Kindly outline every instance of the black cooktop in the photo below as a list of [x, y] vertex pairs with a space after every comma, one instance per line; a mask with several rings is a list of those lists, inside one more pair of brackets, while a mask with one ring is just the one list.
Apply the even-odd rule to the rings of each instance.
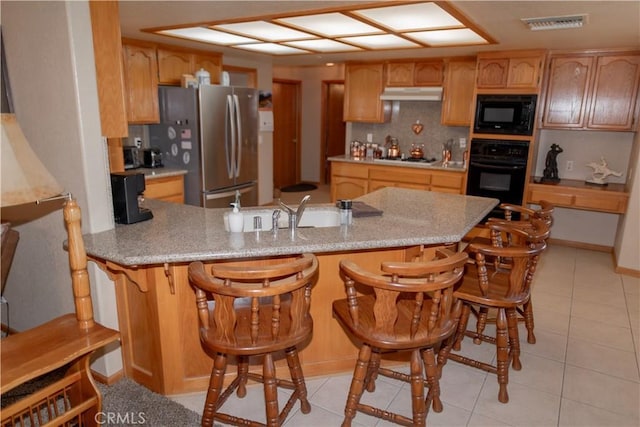
[[425, 163], [432, 163], [436, 162], [436, 158], [423, 158], [425, 157], [417, 158], [409, 157], [405, 158], [397, 157], [384, 157], [383, 160], [393, 160], [410, 162]]

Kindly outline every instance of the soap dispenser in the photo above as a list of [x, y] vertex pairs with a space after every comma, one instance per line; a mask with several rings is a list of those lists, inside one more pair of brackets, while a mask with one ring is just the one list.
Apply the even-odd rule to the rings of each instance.
[[242, 232], [244, 227], [244, 222], [243, 213], [239, 209], [239, 203], [230, 203], [233, 208], [232, 212], [228, 216], [229, 230], [232, 232]]

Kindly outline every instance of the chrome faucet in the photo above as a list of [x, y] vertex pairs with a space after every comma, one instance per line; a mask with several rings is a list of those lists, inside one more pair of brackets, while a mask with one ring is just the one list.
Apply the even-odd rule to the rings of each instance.
[[277, 233], [278, 227], [279, 218], [281, 213], [281, 210], [279, 209], [275, 209], [272, 214], [272, 231], [273, 233]]
[[288, 213], [288, 228], [291, 230], [296, 229], [300, 221], [306, 207], [307, 202], [311, 197], [310, 195], [306, 195], [301, 201], [296, 209], [292, 208], [281, 201], [279, 201], [279, 205]]

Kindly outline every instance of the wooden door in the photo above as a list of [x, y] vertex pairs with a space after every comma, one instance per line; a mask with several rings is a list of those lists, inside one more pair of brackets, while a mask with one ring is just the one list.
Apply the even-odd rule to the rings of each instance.
[[183, 51], [163, 48], [157, 48], [158, 76], [159, 84], [174, 85], [181, 85], [182, 74], [193, 74], [195, 73], [194, 69], [193, 58], [191, 54]]
[[299, 142], [300, 128], [300, 81], [274, 80], [272, 95], [274, 123], [273, 144], [273, 166], [274, 188], [280, 188], [298, 183], [300, 179], [300, 146]]
[[325, 183], [330, 182], [330, 163], [327, 159], [333, 156], [341, 155], [345, 153], [345, 141], [346, 125], [343, 119], [344, 101], [344, 82], [340, 81], [339, 82], [325, 81], [323, 84], [323, 102], [321, 152], [322, 153], [321, 160], [322, 164], [320, 170], [324, 172], [323, 177]]
[[125, 81], [128, 124], [146, 124], [159, 122], [158, 93], [158, 71], [155, 46], [149, 43], [137, 42], [133, 44], [127, 41], [123, 45], [123, 62]]

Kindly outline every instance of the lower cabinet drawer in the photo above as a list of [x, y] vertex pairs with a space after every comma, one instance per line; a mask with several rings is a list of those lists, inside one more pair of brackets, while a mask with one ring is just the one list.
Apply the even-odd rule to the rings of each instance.
[[144, 195], [146, 198], [155, 199], [179, 203], [184, 203], [184, 177], [180, 174], [179, 176], [175, 176], [147, 179], [145, 181], [145, 188]]
[[592, 210], [605, 211], [616, 213], [623, 213], [626, 209], [626, 201], [616, 197], [596, 196], [578, 195], [575, 198], [574, 205], [576, 208], [580, 208]]
[[462, 187], [463, 178], [463, 174], [452, 174], [443, 174], [433, 173], [431, 180], [431, 187], [441, 187], [455, 189], [459, 193]]
[[543, 200], [551, 203], [556, 205], [569, 207], [573, 205], [575, 195], [560, 192], [546, 191], [540, 191], [536, 189], [531, 189], [530, 193], [529, 202], [532, 203], [538, 203]]

